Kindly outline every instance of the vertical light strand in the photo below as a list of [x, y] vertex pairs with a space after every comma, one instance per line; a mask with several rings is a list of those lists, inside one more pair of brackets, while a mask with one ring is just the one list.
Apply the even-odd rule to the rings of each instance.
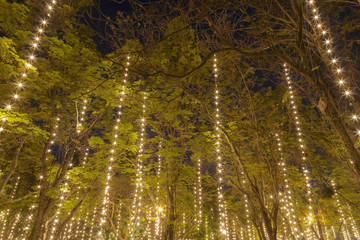
[[[280, 155], [279, 167], [284, 179], [284, 188], [283, 193], [279, 193], [280, 197], [280, 201], [282, 204], [281, 209], [283, 209], [289, 222], [291, 233], [295, 238], [295, 239], [300, 237], [298, 229], [296, 225], [296, 220], [297, 218], [295, 214], [294, 205], [292, 199], [292, 192], [289, 185], [289, 182], [287, 174], [287, 167], [286, 162], [283, 155], [282, 143], [280, 137], [281, 136], [277, 133], [276, 132], [275, 136], [277, 144], [277, 149]], [[285, 236], [287, 236], [287, 230], [285, 220], [284, 222], [284, 228]]]
[[309, 171], [307, 165], [307, 155], [305, 151], [305, 144], [303, 136], [299, 114], [295, 101], [295, 97], [290, 76], [290, 71], [288, 67], [284, 64], [285, 75], [288, 87], [288, 91], [290, 99], [289, 101], [293, 116], [294, 117], [295, 127], [298, 143], [298, 147], [301, 154], [302, 163], [301, 172], [305, 180], [305, 185], [306, 195], [305, 195], [307, 202], [308, 206], [307, 215], [305, 221], [307, 229], [306, 231], [307, 239], [313, 239], [313, 235], [311, 229], [312, 222], [313, 218], [312, 199], [312, 190], [310, 182]]
[[[18, 79], [16, 83], [16, 87], [13, 91], [11, 99], [5, 104], [4, 108], [8, 110], [12, 110], [15, 103], [21, 99], [20, 92], [24, 88], [25, 84], [24, 83], [27, 77], [29, 70], [32, 66], [32, 64], [37, 60], [36, 56], [37, 50], [40, 45], [41, 39], [44, 35], [44, 29], [48, 26], [50, 18], [55, 7], [56, 1], [52, 0], [53, 1], [45, 1], [45, 7], [46, 11], [44, 16], [39, 20], [39, 24], [36, 28], [36, 32], [31, 39], [33, 39], [30, 43], [31, 48], [29, 53], [25, 57], [25, 61], [24, 70], [19, 70], [19, 75]], [[4, 130], [6, 119], [2, 116], [0, 116], [1, 119], [0, 124], [0, 132], [3, 132]]]
[[325, 236], [325, 240], [329, 240], [329, 236], [326, 226], [327, 228], [326, 223], [324, 217], [324, 216], [320, 210], [321, 218], [322, 216], [322, 221], [324, 224], [324, 230]]
[[202, 195], [201, 176], [201, 159], [199, 158], [196, 164], [196, 179], [194, 189], [194, 200], [195, 216], [195, 220], [196, 226], [198, 231], [200, 231], [200, 227], [202, 220]]
[[216, 138], [215, 147], [216, 151], [217, 169], [218, 184], [217, 191], [218, 206], [219, 220], [219, 230], [221, 235], [225, 238], [227, 238], [227, 231], [225, 223], [225, 215], [226, 209], [224, 205], [223, 188], [223, 175], [222, 157], [220, 143], [221, 143], [220, 114], [220, 109], [219, 105], [220, 97], [218, 86], [218, 64], [217, 60], [216, 55], [214, 55], [213, 64], [213, 74], [215, 82], [215, 91], [214, 95], [215, 111], [215, 130]]
[[81, 240], [84, 240], [85, 239], [86, 229], [87, 224], [89, 216], [89, 212], [86, 212], [86, 214], [83, 226], [81, 232]]
[[[0, 240], [4, 240], [8, 237], [4, 235], [7, 225], [8, 221], [8, 217], [10, 213], [10, 208], [8, 208], [5, 213], [4, 216], [4, 221], [1, 223], [3, 224], [2, 229], [0, 235]], [[11, 200], [15, 199], [14, 198], [19, 185], [20, 177], [19, 175], [16, 179], [16, 181], [10, 197]]]
[[136, 186], [134, 199], [132, 207], [131, 223], [130, 234], [130, 239], [134, 239], [134, 233], [135, 229], [140, 223], [140, 217], [142, 201], [143, 185], [143, 166], [144, 168], [143, 161], [144, 144], [145, 134], [145, 129], [146, 123], [145, 125], [146, 118], [145, 120], [146, 112], [146, 100], [147, 98], [146, 93], [144, 93], [142, 109], [142, 116], [140, 125], [139, 142], [139, 146], [137, 154], [136, 177]]
[[8, 235], [7, 239], [12, 240], [14, 237], [14, 230], [18, 222], [20, 221], [22, 209], [20, 209], [20, 212], [16, 214], [14, 223], [12, 223], [12, 225], [10, 229], [10, 231]]
[[25, 240], [30, 230], [30, 226], [32, 222], [33, 217], [35, 208], [35, 207], [34, 203], [29, 209], [29, 215], [25, 218], [24, 227], [22, 231], [20, 236], [20, 240]]
[[160, 183], [161, 175], [162, 161], [160, 153], [160, 151], [162, 147], [161, 142], [159, 144], [159, 150], [157, 166], [157, 173], [156, 171], [157, 176], [157, 180], [156, 199], [156, 211], [155, 230], [155, 237], [158, 238], [160, 237], [161, 233], [160, 228], [161, 224], [161, 220], [162, 212], [163, 208], [161, 207], [160, 196]]
[[88, 240], [92, 240], [92, 239], [94, 232], [94, 228], [97, 210], [97, 207], [95, 207], [92, 215], [90, 228], [89, 231], [89, 236]]
[[348, 205], [349, 213], [349, 217], [350, 223], [352, 230], [352, 231], [354, 235], [357, 240], [360, 240], [360, 236], [358, 228], [354, 219], [352, 213], [350, 205]]
[[63, 189], [61, 189], [60, 194], [60, 196], [58, 208], [55, 213], [55, 217], [53, 221], [52, 225], [50, 229], [50, 233], [49, 238], [50, 240], [54, 239], [57, 229], [60, 215], [63, 205], [68, 186], [68, 181], [70, 177], [69, 176], [69, 172], [67, 172], [65, 180]]
[[122, 204], [120, 201], [118, 211], [117, 230], [116, 237], [120, 237], [118, 236], [120, 235], [122, 230], [121, 228], [122, 214], [121, 216], [122, 212]]
[[235, 220], [232, 220], [232, 230], [233, 228], [232, 233], [232, 240], [237, 240], [237, 236], [236, 231], [237, 228], [236, 227]]
[[339, 218], [341, 222], [341, 224], [345, 227], [341, 228], [343, 229], [343, 234], [345, 239], [348, 239], [347, 234], [346, 232], [348, 228], [348, 225], [345, 217], [344, 210], [342, 208], [338, 194], [337, 189], [335, 182], [336, 181], [331, 180], [331, 185], [334, 192], [334, 198], [336, 202], [337, 208], [338, 213], [340, 214]]
[[[252, 234], [252, 225], [250, 219], [250, 214], [249, 210], [248, 199], [246, 195], [244, 199], [245, 203], [245, 210], [246, 214], [245, 212], [246, 226], [247, 230], [245, 232], [247, 231], [248, 239], [248, 240], [256, 240], [254, 239], [253, 239]], [[245, 179], [243, 179], [243, 183], [245, 184]], [[243, 176], [243, 173], [242, 174]]]
[[109, 200], [110, 196], [110, 181], [112, 173], [112, 168], [113, 164], [116, 154], [117, 140], [119, 136], [119, 126], [122, 113], [123, 109], [123, 103], [125, 95], [125, 91], [128, 77], [128, 68], [130, 64], [130, 56], [127, 56], [126, 66], [125, 67], [124, 72], [122, 89], [120, 93], [119, 100], [119, 105], [117, 109], [116, 122], [114, 128], [114, 133], [112, 141], [112, 145], [110, 149], [109, 156], [108, 166], [106, 170], [105, 186], [104, 193], [104, 197], [102, 202], [102, 206], [99, 227], [98, 236], [101, 236], [103, 232], [102, 231], [104, 226], [106, 222], [106, 217], [110, 202]]
[[[83, 125], [86, 119], [86, 117], [88, 101], [85, 96], [85, 99], [82, 100], [82, 104], [80, 105], [80, 109], [77, 109], [77, 123], [76, 130], [77, 128], [77, 133], [80, 134], [83, 129]], [[80, 208], [80, 212], [77, 221], [75, 221], [75, 236], [74, 236], [77, 240], [78, 234], [81, 234], [80, 226], [81, 222], [81, 215], [83, 210], [83, 206], [81, 204]], [[81, 164], [83, 169], [85, 168], [85, 164], [86, 164], [89, 152], [89, 148], [85, 148], [84, 154], [83, 161], [79, 164]], [[76, 201], [77, 199], [78, 201], [81, 188], [79, 185], [77, 192], [76, 193]], [[71, 230], [69, 234], [68, 235], [69, 240], [71, 237]]]

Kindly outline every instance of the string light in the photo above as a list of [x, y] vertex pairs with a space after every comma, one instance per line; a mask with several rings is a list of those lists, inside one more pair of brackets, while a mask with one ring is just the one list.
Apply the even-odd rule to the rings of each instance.
[[332, 179], [331, 181], [331, 186], [334, 192], [334, 198], [336, 202], [337, 208], [337, 210], [340, 216], [339, 215], [340, 220], [342, 223], [344, 227], [342, 229], [344, 237], [345, 239], [349, 238], [346, 236], [346, 232], [348, 228], [348, 225], [345, 217], [344, 212], [341, 205], [337, 190], [335, 182]]
[[[288, 218], [291, 230], [291, 235], [295, 237], [295, 239], [300, 237], [299, 234], [298, 230], [296, 226], [296, 222], [297, 216], [295, 215], [295, 211], [293, 207], [294, 205], [292, 199], [292, 192], [289, 185], [289, 182], [287, 174], [287, 168], [285, 160], [283, 154], [282, 143], [280, 137], [280, 136], [277, 132], [275, 135], [277, 145], [277, 149], [280, 154], [280, 160], [278, 164], [279, 164], [280, 171], [283, 175], [284, 183], [284, 191], [279, 193], [280, 197], [280, 202], [283, 203], [281, 207], [285, 212], [286, 213], [286, 217]], [[287, 236], [287, 230], [285, 221], [283, 222], [284, 226], [284, 235]]]
[[[143, 162], [144, 143], [145, 135], [145, 124], [146, 102], [147, 96], [146, 98], [146, 93], [144, 93], [142, 111], [143, 116], [142, 116], [140, 125], [139, 142], [139, 146], [137, 154], [136, 177], [136, 186], [134, 199], [132, 207], [131, 224], [131, 230], [130, 239], [134, 239], [134, 231], [136, 227], [140, 224], [140, 217], [142, 200], [143, 186], [143, 167], [144, 169]], [[160, 209], [159, 207], [158, 210]]]
[[12, 225], [10, 229], [9, 236], [8, 234], [8, 239], [13, 239], [14, 235], [12, 234], [14, 234], [14, 230], [16, 226], [20, 219], [21, 214], [19, 213], [23, 210], [21, 209], [20, 208], [20, 212], [16, 214], [14, 223]]
[[[128, 68], [125, 68], [124, 71], [122, 91], [120, 92], [119, 101], [118, 111], [116, 117], [116, 121], [114, 129], [114, 134], [112, 144], [109, 155], [110, 155], [105, 182], [104, 197], [102, 204], [101, 214], [100, 221], [100, 227], [98, 232], [98, 236], [102, 236], [102, 228], [106, 221], [106, 217], [107, 211], [109, 207], [110, 201], [109, 202], [110, 192], [110, 181], [112, 173], [112, 168], [114, 160], [116, 155], [117, 139], [118, 138], [120, 129], [119, 130], [119, 125], [122, 114], [123, 108], [123, 103], [125, 96], [125, 92], [126, 84], [128, 76]], [[128, 66], [130, 63], [130, 56], [127, 56], [127, 60], [126, 62]]]
[[[23, 88], [23, 83], [27, 77], [27, 73], [32, 66], [32, 62], [33, 64], [36, 60], [36, 57], [37, 49], [39, 46], [40, 38], [43, 36], [44, 32], [44, 27], [46, 27], [50, 19], [50, 10], [51, 10], [55, 7], [56, 1], [52, 1], [51, 3], [46, 6], [48, 6], [46, 12], [45, 10], [46, 17], [42, 19], [39, 23], [39, 24], [38, 28], [37, 26], [38, 32], [32, 36], [34, 40], [29, 44], [32, 46], [29, 56], [28, 54], [26, 58], [25, 68], [22, 73], [19, 74], [19, 78], [16, 84], [17, 88], [14, 89], [14, 93], [12, 94], [12, 98], [10, 99], [8, 104], [4, 107], [8, 110], [12, 110], [13, 106], [20, 98], [20, 92]], [[0, 126], [0, 132], [3, 132], [4, 128], [4, 126]]]
[[[333, 43], [332, 39], [330, 35], [330, 29], [326, 28], [318, 14], [318, 9], [317, 4], [315, 0], [306, 0], [307, 6], [310, 13], [313, 17], [313, 24], [321, 27], [314, 28], [319, 34], [321, 37], [321, 41], [323, 41], [323, 46], [322, 44], [323, 50], [328, 54], [323, 60], [332, 68], [334, 76], [338, 84], [335, 84], [346, 97], [349, 102], [349, 106], [352, 111], [356, 111], [350, 106], [353, 106], [353, 98], [349, 98], [352, 94], [351, 88], [349, 82], [345, 80], [344, 75], [345, 75], [343, 69], [345, 69], [341, 66], [340, 59], [333, 53], [334, 46], [333, 48]], [[355, 112], [353, 112], [351, 119], [357, 120], [358, 114]], [[360, 133], [357, 129], [358, 134]]]
[[67, 192], [68, 188], [68, 181], [70, 177], [69, 174], [69, 172], [67, 172], [65, 180], [63, 185], [64, 185], [60, 192], [58, 208], [56, 211], [53, 223], [52, 224], [52, 225], [49, 237], [50, 239], [51, 240], [55, 238], [56, 231], [58, 226], [60, 215], [65, 197], [65, 193]]
[[360, 234], [357, 226], [353, 216], [352, 213], [350, 205], [348, 205], [349, 215], [350, 224], [352, 229], [352, 231], [356, 239], [360, 239]]
[[200, 226], [202, 219], [202, 195], [201, 176], [201, 159], [199, 158], [196, 165], [197, 165], [196, 169], [197, 175], [196, 173], [197, 179], [195, 182], [194, 191], [194, 207], [196, 211], [195, 217], [195, 221], [197, 226], [197, 229], [200, 230]]
[[[10, 208], [8, 208], [5, 212], [4, 216], [3, 220], [4, 219], [2, 223], [3, 225], [2, 229], [0, 233], [0, 240], [4, 240], [7, 239], [7, 236], [4, 236], [7, 225], [8, 217], [10, 213]], [[10, 200], [13, 200], [14, 198], [19, 185], [20, 177], [19, 175], [16, 179], [16, 181], [14, 187], [10, 196]]]
[[215, 128], [216, 140], [215, 144], [216, 154], [216, 158], [218, 163], [217, 168], [218, 185], [217, 192], [218, 203], [219, 221], [219, 231], [224, 237], [228, 237], [228, 230], [226, 224], [226, 209], [224, 205], [223, 186], [223, 178], [224, 176], [223, 171], [221, 151], [220, 145], [221, 139], [221, 135], [220, 124], [221, 126], [220, 117], [220, 111], [219, 102], [220, 98], [219, 91], [217, 83], [218, 79], [218, 65], [216, 55], [214, 55], [213, 70], [213, 74], [215, 81], [215, 92], [214, 96], [215, 100]]
[[[161, 233], [160, 230], [161, 223], [162, 209], [160, 206], [160, 183], [161, 173], [162, 161], [160, 153], [159, 154], [158, 157], [157, 177], [157, 185], [156, 194], [157, 192], [156, 199], [156, 204], [157, 208], [156, 211], [155, 230], [155, 237], [158, 239]], [[159, 152], [160, 152], [160, 151], [162, 147], [161, 142], [159, 145]]]
[[94, 225], [95, 225], [95, 221], [96, 215], [97, 207], [95, 207], [93, 213], [91, 221], [91, 224], [89, 232], [89, 238], [87, 239], [92, 240]]
[[313, 235], [311, 229], [312, 221], [313, 217], [312, 200], [312, 196], [311, 198], [312, 193], [309, 174], [309, 171], [307, 167], [307, 155], [305, 151], [305, 143], [303, 139], [303, 135], [301, 127], [300, 119], [297, 107], [294, 100], [295, 96], [293, 90], [290, 76], [290, 72], [285, 63], [284, 68], [286, 80], [288, 85], [288, 91], [290, 98], [290, 104], [292, 111], [295, 123], [295, 129], [297, 134], [298, 146], [303, 164], [302, 165], [302, 173], [305, 179], [306, 199], [308, 203], [308, 215], [305, 221], [307, 228], [306, 232], [307, 236], [307, 239], [313, 239]]

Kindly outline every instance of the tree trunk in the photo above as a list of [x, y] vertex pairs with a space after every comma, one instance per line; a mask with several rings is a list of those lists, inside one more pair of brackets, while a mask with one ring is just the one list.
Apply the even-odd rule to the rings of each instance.
[[15, 154], [13, 158], [11, 167], [8, 173], [5, 174], [2, 178], [2, 180], [0, 184], [0, 192], [1, 194], [9, 180], [14, 173], [16, 169], [17, 165], [21, 150], [25, 142], [27, 137], [25, 137], [21, 140], [20, 145], [17, 149], [16, 148]]

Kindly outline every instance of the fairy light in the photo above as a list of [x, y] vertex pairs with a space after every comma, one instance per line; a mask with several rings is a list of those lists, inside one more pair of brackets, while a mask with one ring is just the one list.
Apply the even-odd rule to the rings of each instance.
[[[119, 98], [119, 104], [116, 117], [116, 122], [114, 128], [114, 133], [112, 143], [112, 147], [110, 148], [108, 165], [104, 189], [104, 197], [102, 203], [101, 215], [100, 220], [99, 227], [98, 236], [102, 236], [102, 229], [106, 221], [106, 217], [107, 213], [110, 203], [109, 199], [110, 197], [110, 183], [112, 172], [112, 168], [114, 160], [116, 156], [116, 152], [117, 142], [120, 131], [119, 127], [120, 121], [122, 115], [123, 107], [123, 103], [125, 96], [125, 90], [127, 82], [128, 76], [128, 70], [127, 66], [124, 70], [123, 83]], [[130, 56], [127, 56], [127, 59], [126, 64], [129, 65], [130, 63]]]
[[81, 232], [81, 240], [84, 240], [85, 239], [86, 229], [87, 224], [89, 216], [89, 212], [86, 212], [86, 216], [85, 217], [83, 226]]
[[334, 180], [331, 180], [331, 186], [334, 192], [334, 198], [336, 202], [337, 208], [337, 210], [340, 216], [339, 217], [339, 218], [342, 223], [344, 227], [342, 228], [343, 232], [344, 238], [347, 239], [346, 234], [347, 228], [348, 230], [348, 225], [345, 216], [344, 211], [341, 205], [339, 196], [338, 195], [336, 184]]
[[[14, 237], [13, 233], [14, 235], [14, 230], [16, 226], [20, 219], [21, 214], [20, 213], [20, 212], [16, 214], [15, 220], [10, 229], [10, 231], [8, 235], [8, 239], [12, 239]], [[20, 211], [22, 211], [21, 208]]]
[[236, 230], [237, 228], [236, 227], [235, 220], [232, 220], [232, 230], [233, 228], [232, 235], [232, 240], [237, 240]]
[[[287, 219], [288, 218], [291, 230], [291, 234], [296, 238], [298, 238], [299, 234], [298, 230], [296, 226], [296, 222], [297, 216], [296, 217], [292, 198], [292, 193], [289, 184], [289, 182], [287, 174], [287, 169], [286, 162], [283, 155], [282, 143], [280, 137], [281, 136], [277, 133], [276, 132], [275, 136], [277, 147], [277, 151], [279, 152], [280, 156], [280, 160], [278, 164], [280, 169], [280, 171], [283, 175], [284, 183], [284, 190], [283, 192], [279, 192], [280, 197], [280, 201], [282, 204], [281, 208], [285, 211], [286, 215]], [[284, 235], [287, 236], [287, 230], [285, 221], [283, 221], [284, 227]]]
[[219, 102], [220, 98], [219, 91], [217, 83], [218, 79], [218, 65], [216, 55], [214, 55], [213, 70], [213, 74], [215, 81], [215, 92], [214, 96], [215, 100], [214, 99], [215, 107], [215, 126], [216, 140], [215, 145], [216, 155], [216, 159], [218, 163], [217, 168], [218, 185], [217, 192], [218, 205], [219, 219], [219, 231], [223, 236], [227, 237], [228, 231], [225, 220], [226, 210], [224, 205], [223, 186], [223, 178], [224, 176], [222, 162], [222, 157], [220, 145], [221, 141], [221, 135], [220, 124], [221, 126], [220, 117], [220, 111]]
[[194, 208], [196, 212], [195, 217], [195, 221], [197, 228], [197, 230], [200, 230], [200, 226], [202, 219], [202, 195], [201, 176], [201, 159], [199, 158], [196, 164], [196, 174], [197, 178], [195, 182], [194, 191]]
[[89, 238], [87, 239], [92, 240], [93, 235], [93, 231], [95, 223], [97, 207], [95, 207], [93, 213], [91, 220], [91, 224], [89, 232]]
[[186, 213], [183, 213], [182, 218], [182, 229], [183, 231], [182, 230], [183, 237], [185, 237], [186, 231]]
[[303, 163], [301, 169], [302, 169], [302, 173], [305, 179], [305, 184], [306, 196], [305, 196], [308, 203], [308, 214], [306, 220], [305, 220], [307, 228], [306, 232], [308, 239], [313, 239], [313, 235], [311, 229], [312, 221], [313, 217], [312, 200], [312, 191], [310, 182], [309, 171], [307, 167], [307, 155], [305, 151], [305, 144], [301, 127], [300, 119], [298, 111], [297, 106], [294, 99], [295, 97], [294, 92], [291, 81], [289, 68], [284, 64], [285, 75], [288, 87], [288, 91], [290, 98], [290, 104], [292, 111], [295, 123], [295, 129], [297, 134], [298, 146], [299, 150], [301, 154], [301, 158]]
[[348, 205], [349, 215], [348, 217], [350, 221], [350, 223], [352, 230], [353, 233], [356, 238], [356, 239], [360, 239], [360, 235], [359, 230], [357, 226], [353, 216], [352, 213], [350, 205]]
[[29, 209], [29, 216], [26, 217], [25, 220], [23, 231], [21, 233], [20, 239], [23, 240], [25, 240], [30, 230], [30, 227], [34, 213], [35, 207], [35, 205], [32, 205]]
[[[21, 96], [20, 93], [23, 87], [23, 83], [27, 77], [27, 73], [32, 66], [32, 64], [36, 61], [36, 57], [37, 49], [39, 46], [40, 40], [44, 33], [44, 29], [47, 25], [50, 19], [50, 11], [54, 9], [56, 2], [57, 1], [53, 1], [48, 4], [47, 3], [47, 7], [45, 11], [46, 17], [39, 21], [39, 25], [35, 28], [39, 29], [36, 31], [38, 32], [33, 35], [33, 39], [34, 39], [30, 44], [31, 47], [30, 52], [25, 59], [26, 62], [24, 72], [20, 73], [16, 84], [17, 86], [13, 91], [12, 98], [8, 101], [11, 101], [4, 107], [8, 110], [12, 110], [12, 106], [19, 100]], [[1, 126], [2, 130], [0, 130], [1, 133], [5, 126]]]
[[[252, 236], [252, 232], [251, 227], [252, 227], [250, 219], [248, 201], [247, 197], [246, 195], [244, 200], [245, 202], [245, 208], [246, 216], [245, 214], [246, 224], [247, 230], [248, 240], [254, 240]], [[245, 184], [245, 179], [243, 179], [243, 183]], [[242, 174], [243, 175], [244, 175], [243, 171]]]
[[132, 207], [132, 213], [130, 221], [131, 221], [130, 229], [131, 233], [130, 235], [130, 239], [134, 239], [134, 231], [136, 227], [136, 226], [140, 224], [140, 217], [142, 200], [143, 186], [143, 167], [144, 169], [143, 160], [144, 145], [145, 133], [145, 129], [146, 123], [145, 125], [146, 118], [145, 120], [146, 112], [146, 93], [144, 93], [142, 109], [142, 117], [140, 122], [139, 141], [139, 145], [137, 154], [136, 177], [136, 185], [135, 194]]
[[[353, 98], [349, 98], [352, 94], [351, 87], [349, 81], [346, 81], [344, 76], [345, 72], [340, 60], [335, 54], [333, 50], [334, 50], [333, 41], [330, 33], [330, 29], [325, 27], [319, 15], [319, 9], [315, 0], [306, 0], [307, 7], [313, 19], [313, 25], [322, 26], [314, 29], [317, 31], [321, 37], [323, 51], [327, 53], [324, 59], [328, 65], [332, 67], [333, 75], [337, 82], [336, 86], [338, 86], [339, 90], [346, 96], [348, 101], [349, 107], [353, 111], [352, 116], [356, 116], [356, 118], [352, 117], [353, 120], [357, 120], [358, 114], [354, 111], [357, 111], [350, 106], [353, 106]], [[354, 163], [351, 160], [350, 163]]]
[[[157, 191], [156, 199], [156, 203], [157, 207], [155, 225], [155, 236], [157, 239], [160, 235], [161, 234], [160, 229], [162, 212], [162, 208], [160, 206], [160, 183], [161, 173], [162, 161], [160, 153], [159, 152], [158, 158], [157, 175], [157, 186], [156, 193]], [[159, 145], [159, 151], [160, 151], [162, 147], [161, 142]]]
[[67, 172], [64, 183], [64, 187], [62, 188], [60, 192], [58, 208], [56, 211], [55, 215], [51, 228], [50, 234], [49, 236], [50, 240], [54, 239], [57, 229], [59, 221], [60, 214], [63, 206], [64, 198], [65, 200], [65, 195], [67, 191], [68, 185], [68, 181], [70, 177], [69, 174], [69, 172]]
[[[4, 236], [7, 225], [8, 217], [10, 213], [10, 208], [8, 208], [5, 213], [4, 215], [4, 219], [2, 223], [3, 225], [2, 229], [0, 233], [0, 240], [4, 240], [7, 239], [7, 236]], [[13, 200], [14, 198], [19, 185], [20, 177], [19, 175], [16, 179], [16, 181], [14, 187], [10, 196], [10, 200]]]

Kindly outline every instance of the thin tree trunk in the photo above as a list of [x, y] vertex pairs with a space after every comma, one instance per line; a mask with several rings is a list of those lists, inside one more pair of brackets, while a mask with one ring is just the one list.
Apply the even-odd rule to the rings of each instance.
[[0, 192], [1, 194], [9, 180], [14, 173], [16, 169], [21, 150], [27, 138], [28, 137], [24, 137], [21, 141], [19, 147], [16, 149], [15, 154], [12, 161], [11, 167], [8, 173], [5, 174], [2, 178], [2, 180], [0, 184]]

